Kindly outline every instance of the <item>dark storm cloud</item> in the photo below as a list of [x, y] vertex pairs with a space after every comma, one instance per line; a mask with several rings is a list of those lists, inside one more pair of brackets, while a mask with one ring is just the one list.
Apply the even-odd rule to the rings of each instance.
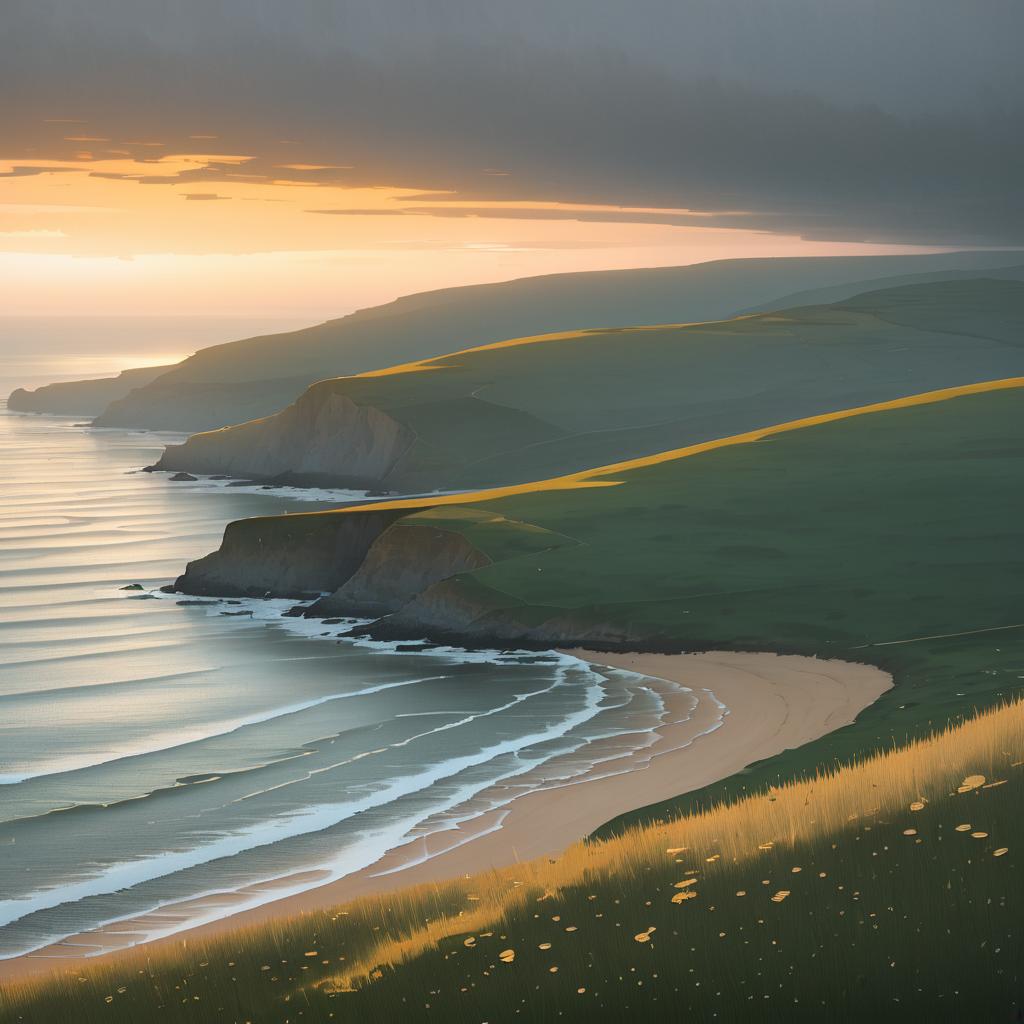
[[[125, 150], [125, 139], [160, 140], [169, 153], [209, 145], [187, 137], [215, 133], [218, 146], [254, 157], [248, 165], [191, 170], [175, 180], [211, 182], [245, 174], [326, 184], [407, 186], [481, 202], [512, 199], [749, 212], [742, 225], [798, 231], [810, 237], [977, 244], [1024, 243], [1024, 76], [1018, 50], [1024, 24], [1024, 4], [1009, 0], [689, 0], [639, 0], [628, 5], [604, 0], [520, 0], [513, 2], [381, 0], [372, 4], [179, 1], [174, 4], [120, 0], [15, 0], [0, 26], [0, 87], [8, 101], [0, 118], [10, 158], [61, 156], [68, 145], [46, 118], [78, 118]], [[287, 164], [345, 164], [350, 168], [287, 170]]]

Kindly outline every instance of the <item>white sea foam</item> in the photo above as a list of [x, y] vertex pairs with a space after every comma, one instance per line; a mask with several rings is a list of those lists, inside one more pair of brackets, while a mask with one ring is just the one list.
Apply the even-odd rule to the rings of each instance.
[[227, 721], [210, 724], [201, 728], [178, 727], [166, 733], [147, 736], [143, 742], [136, 746], [109, 753], [97, 759], [85, 758], [72, 758], [51, 763], [44, 771], [9, 775], [0, 774], [0, 785], [10, 785], [38, 778], [96, 767], [129, 758], [166, 751], [229, 735], [243, 729], [300, 713], [319, 706], [341, 700], [375, 694], [390, 689], [414, 685], [443, 677], [434, 676], [379, 684], [357, 690], [332, 694]]
[[196, 490], [216, 492], [225, 490], [230, 493], [270, 495], [294, 501], [324, 503], [330, 503], [340, 505], [367, 500], [367, 491], [338, 488], [308, 488], [285, 485], [276, 485], [256, 483], [242, 484], [237, 479], [217, 480], [205, 475], [193, 481], [168, 481], [171, 486], [185, 490]]
[[[592, 686], [584, 707], [566, 717], [562, 722], [537, 732], [491, 745], [474, 754], [451, 759], [423, 768], [418, 774], [390, 782], [374, 793], [356, 800], [310, 806], [182, 851], [176, 851], [111, 865], [89, 878], [70, 884], [36, 892], [14, 899], [0, 902], [0, 926], [8, 925], [33, 913], [90, 897], [121, 892], [148, 881], [250, 850], [333, 827], [360, 813], [427, 789], [468, 769], [557, 737], [600, 712]], [[359, 855], [346, 850], [327, 868], [337, 878], [371, 864], [391, 847], [374, 844], [372, 849], [359, 844], [362, 851]], [[407, 819], [385, 831], [399, 841], [415, 821]], [[362, 861], [357, 868], [336, 869], [338, 864], [347, 865], [353, 856]], [[446, 801], [454, 806], [470, 794], [462, 791]]]
[[[173, 481], [161, 471], [153, 479], [168, 481], [176, 489], [214, 492], [225, 491], [230, 493], [268, 495], [295, 501], [343, 505], [357, 502], [441, 496], [461, 492], [450, 490], [404, 494], [371, 495], [369, 491], [350, 488], [308, 487], [252, 481], [242, 478], [215, 479], [221, 474], [204, 475], [192, 474], [197, 479]], [[181, 435], [183, 441], [189, 435]]]
[[[366, 810], [382, 807], [511, 753], [517, 758], [513, 767], [486, 780], [463, 786], [435, 805], [426, 817], [421, 814], [400, 817], [386, 827], [361, 836], [356, 843], [343, 847], [333, 858], [296, 868], [288, 874], [302, 873], [304, 880], [282, 888], [277, 877], [248, 880], [245, 894], [226, 909], [233, 914], [341, 878], [372, 865], [386, 853], [432, 834], [459, 828], [486, 814], [499, 814], [486, 829], [471, 830], [455, 846], [500, 828], [515, 799], [535, 788], [554, 789], [573, 784], [581, 775], [593, 780], [593, 770], [604, 761], [614, 761], [638, 752], [654, 740], [654, 732], [637, 732], [639, 741], [633, 749], [593, 759], [536, 786], [508, 786], [513, 781], [565, 757], [565, 752], [550, 760], [542, 754], [528, 759], [523, 751], [566, 736], [599, 718], [607, 691], [604, 678], [598, 683], [590, 682], [585, 706], [550, 728], [485, 748], [479, 753], [445, 761], [414, 777], [402, 778], [359, 800], [303, 808], [290, 815], [236, 832], [192, 849], [110, 866], [96, 877], [0, 905], [0, 924], [10, 923], [34, 912], [93, 896], [118, 891], [206, 863], [332, 827]], [[559, 678], [548, 687], [515, 697], [501, 706], [416, 735], [392, 746], [402, 746], [418, 739], [512, 707], [565, 682], [565, 671], [582, 665], [593, 678], [591, 667], [571, 656], [560, 655]], [[175, 923], [144, 928], [145, 939], [153, 939], [220, 918], [226, 907], [219, 904], [196, 910]], [[620, 670], [611, 670], [609, 675], [618, 675], [646, 689], [646, 677]], [[599, 739], [617, 735], [613, 728], [579, 742], [571, 754]], [[486, 791], [492, 795], [485, 805], [467, 813], [458, 813]], [[188, 896], [190, 901], [223, 894], [231, 890], [214, 889]], [[150, 913], [176, 901], [162, 901], [134, 913]], [[606, 772], [599, 777], [617, 776], [630, 768]], [[657, 680], [678, 691], [687, 689], [669, 681]], [[425, 851], [414, 864], [431, 858]], [[250, 891], [266, 885], [273, 886], [264, 892]], [[720, 726], [720, 719], [700, 735]], [[310, 870], [316, 873], [315, 881], [308, 878]], [[124, 918], [111, 918], [104, 925]]]

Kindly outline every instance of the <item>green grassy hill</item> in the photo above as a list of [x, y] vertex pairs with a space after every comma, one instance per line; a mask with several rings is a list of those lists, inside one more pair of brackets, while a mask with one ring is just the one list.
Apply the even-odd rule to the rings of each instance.
[[[97, 421], [100, 426], [197, 431], [273, 414], [295, 400], [310, 383], [483, 343], [550, 331], [713, 319], [729, 316], [741, 308], [770, 306], [777, 297], [800, 289], [845, 286], [844, 296], [865, 290], [855, 282], [892, 275], [929, 274], [1020, 266], [1020, 251], [884, 256], [730, 260], [682, 267], [550, 275], [494, 284], [445, 289], [413, 295], [299, 331], [244, 339], [203, 349], [136, 391], [113, 402]], [[71, 385], [60, 396], [66, 407], [33, 410], [74, 412], [82, 400]], [[22, 408], [32, 411], [35, 392], [21, 396]]]
[[930, 389], [1024, 372], [1024, 282], [978, 279], [879, 290], [833, 304], [694, 325], [569, 332], [480, 347], [364, 375], [324, 381], [310, 388], [294, 405], [274, 417], [192, 437], [185, 445], [168, 447], [157, 468], [388, 489], [400, 492], [475, 488], [556, 475], [800, 417]]

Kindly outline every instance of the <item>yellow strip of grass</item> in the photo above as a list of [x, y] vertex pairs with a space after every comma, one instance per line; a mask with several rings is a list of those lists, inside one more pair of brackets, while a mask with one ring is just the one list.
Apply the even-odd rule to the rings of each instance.
[[[444, 939], [492, 929], [515, 911], [550, 898], [568, 887], [597, 887], [612, 875], [641, 875], [649, 864], [669, 865], [682, 857], [679, 877], [706, 877], [735, 864], [758, 857], [764, 844], [772, 843], [775, 852], [792, 850], [803, 842], [837, 835], [863, 816], [885, 814], [916, 824], [912, 803], [947, 799], [967, 777], [980, 775], [991, 781], [1001, 781], [1024, 760], [1024, 703], [1017, 702], [983, 713], [961, 725], [951, 726], [931, 737], [870, 758], [854, 766], [822, 774], [809, 781], [794, 781], [760, 795], [669, 822], [631, 828], [621, 836], [607, 841], [575, 844], [556, 860], [545, 858], [495, 871], [444, 887], [448, 893], [461, 887], [465, 910], [435, 917], [440, 887], [425, 884], [385, 898], [391, 920], [423, 921], [421, 925], [379, 943], [371, 954], [324, 984], [332, 991], [348, 991], [379, 976], [379, 968], [399, 965], [433, 949]], [[686, 869], [697, 869], [697, 875], [683, 876]]]
[[[651, 332], [707, 328], [757, 318], [764, 315], [755, 313], [721, 320], [634, 326], [623, 328], [594, 328], [551, 333], [503, 340], [392, 366], [363, 372], [339, 379], [369, 379], [411, 373], [442, 370], [447, 368], [445, 361], [470, 354], [539, 344], [589, 339], [613, 334]], [[785, 317], [776, 316], [763, 318], [777, 322], [785, 322]]]
[[312, 515], [329, 515], [471, 504], [530, 493], [598, 487], [617, 486], [625, 481], [602, 479], [610, 476], [698, 455], [723, 448], [752, 443], [777, 435], [861, 416], [915, 407], [983, 393], [1024, 387], [1024, 377], [1014, 377], [981, 382], [925, 392], [887, 401], [830, 412], [785, 422], [746, 432], [549, 479], [462, 493], [370, 503], [353, 507], [305, 514]]

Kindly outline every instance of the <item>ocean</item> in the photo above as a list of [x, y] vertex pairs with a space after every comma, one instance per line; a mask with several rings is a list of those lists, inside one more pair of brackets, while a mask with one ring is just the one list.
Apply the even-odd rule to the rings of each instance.
[[295, 494], [205, 481], [173, 483], [165, 475], [141, 473], [171, 438], [153, 433], [91, 429], [69, 418], [14, 414], [2, 409], [0, 423], [0, 959], [77, 936], [68, 954], [98, 950], [82, 932], [148, 914], [131, 941], [157, 937], [371, 866], [384, 852], [499, 809], [536, 788], [569, 785], [626, 753], [645, 750], [684, 688], [624, 672], [602, 671], [559, 653], [414, 650], [338, 636], [346, 626], [285, 617], [289, 601], [200, 602], [158, 592], [192, 559], [216, 547], [226, 522], [242, 517], [330, 507], [352, 495], [317, 491], [320, 501], [296, 500]]

